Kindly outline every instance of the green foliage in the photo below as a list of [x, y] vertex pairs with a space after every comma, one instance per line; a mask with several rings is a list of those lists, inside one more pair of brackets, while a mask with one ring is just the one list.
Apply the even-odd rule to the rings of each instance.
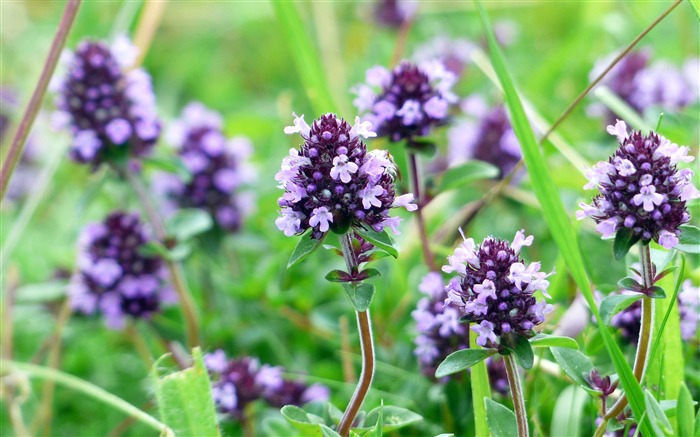
[[366, 311], [370, 305], [375, 292], [375, 286], [371, 284], [363, 283], [358, 284], [354, 283], [343, 282], [342, 285], [348, 297], [356, 311], [361, 312]]
[[621, 229], [616, 233], [615, 238], [613, 244], [613, 250], [614, 258], [619, 261], [623, 259], [627, 254], [632, 247], [639, 241], [641, 237], [634, 234], [633, 229], [625, 227]]
[[644, 297], [642, 294], [626, 295], [622, 294], [615, 294], [604, 297], [600, 304], [600, 315], [603, 321], [608, 326], [613, 316]]
[[459, 372], [468, 368], [484, 360], [488, 357], [497, 353], [497, 351], [493, 349], [464, 349], [452, 353], [441, 362], [436, 371], [435, 377], [439, 378]]
[[694, 408], [695, 403], [686, 385], [682, 383], [681, 384], [677, 401], [677, 429], [677, 435], [682, 436], [692, 436], [695, 427]]
[[650, 420], [652, 428], [655, 436], [672, 435], [673, 433], [673, 429], [661, 406], [649, 390], [645, 390], [644, 397], [645, 395], [646, 413]]
[[498, 168], [488, 163], [476, 160], [472, 160], [457, 166], [451, 167], [444, 172], [438, 184], [437, 192], [442, 192], [462, 188], [477, 180], [493, 178], [498, 176], [499, 172]]
[[578, 349], [578, 345], [574, 339], [568, 337], [558, 336], [549, 335], [540, 333], [533, 337], [529, 339], [530, 344], [533, 348], [538, 347], [558, 347], [563, 348]]
[[321, 246], [326, 235], [325, 233], [323, 238], [317, 240], [312, 237], [312, 232], [309, 231], [300, 238], [289, 259], [287, 266], [289, 268], [297, 264], [303, 260], [316, 250], [317, 248]]
[[390, 236], [385, 229], [380, 232], [364, 227], [358, 227], [354, 230], [367, 241], [373, 244], [376, 248], [385, 252], [395, 258], [398, 258], [398, 250], [394, 246], [394, 242], [391, 236]]
[[589, 397], [586, 391], [577, 386], [567, 386], [558, 397], [555, 403], [551, 428], [551, 437], [577, 437], [585, 435], [582, 431], [585, 414], [585, 408], [588, 401]]
[[219, 432], [217, 424], [214, 403], [211, 392], [211, 384], [207, 370], [204, 365], [201, 351], [198, 347], [192, 350], [193, 367], [176, 372], [164, 375], [160, 373], [159, 367], [165, 357], [158, 360], [154, 365], [152, 373], [155, 394], [161, 419], [173, 430], [176, 435], [185, 435], [218, 436]]
[[584, 378], [583, 375], [588, 375], [593, 369], [593, 365], [590, 359], [580, 351], [572, 349], [556, 347], [552, 347], [551, 351], [555, 359], [565, 373], [578, 385], [590, 393], [594, 393], [594, 392]]
[[514, 355], [518, 364], [525, 369], [530, 369], [534, 362], [534, 355], [531, 344], [524, 336], [516, 334], [511, 334], [502, 336], [502, 345]]
[[179, 209], [165, 224], [167, 234], [176, 238], [177, 242], [184, 242], [194, 237], [211, 229], [213, 225], [213, 221], [210, 215], [205, 211], [198, 209]]
[[494, 437], [517, 437], [518, 433], [515, 413], [503, 405], [485, 397], [484, 402], [486, 410], [486, 416], [489, 427], [489, 430]]

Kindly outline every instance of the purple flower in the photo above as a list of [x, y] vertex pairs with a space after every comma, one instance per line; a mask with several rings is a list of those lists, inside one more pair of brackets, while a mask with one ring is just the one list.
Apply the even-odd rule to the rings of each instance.
[[394, 181], [395, 165], [386, 152], [380, 150], [368, 151], [359, 136], [370, 137], [375, 135], [369, 123], [360, 121], [358, 116], [353, 127], [334, 114], [327, 114], [317, 119], [310, 127], [302, 117], [295, 117], [294, 125], [284, 129], [287, 134], [300, 133], [305, 143], [298, 149], [291, 149], [289, 155], [283, 159], [281, 169], [275, 177], [285, 194], [277, 201], [281, 209], [276, 226], [288, 236], [302, 233], [311, 227], [313, 237], [317, 239], [330, 230], [341, 233], [346, 231], [352, 226], [367, 226], [379, 232], [388, 227], [397, 233], [398, 217], [389, 217], [389, 210], [394, 207], [404, 207], [411, 211], [414, 206], [406, 196], [395, 197]]
[[376, 4], [375, 9], [376, 21], [380, 24], [387, 27], [400, 27], [406, 22], [412, 20], [417, 10], [418, 3], [413, 1], [405, 0], [381, 0]]
[[690, 280], [685, 280], [682, 285], [682, 288], [678, 296], [678, 301], [680, 317], [680, 325], [682, 339], [687, 341], [693, 338], [697, 332], [700, 321], [700, 291], [699, 287], [693, 285]]
[[586, 173], [590, 183], [584, 185], [585, 189], [599, 188], [600, 194], [594, 198], [592, 204], [581, 203], [582, 210], [576, 213], [578, 220], [590, 216], [597, 224], [597, 230], [606, 238], [612, 238], [621, 228], [631, 229], [635, 238], [647, 243], [653, 239], [668, 250], [678, 244], [679, 226], [688, 222], [690, 218], [686, 205], [686, 201], [700, 196], [699, 192], [691, 183], [693, 172], [688, 169], [679, 170], [675, 165], [680, 162], [691, 162], [695, 157], [688, 156], [689, 148], [675, 144], [654, 132], [644, 136], [639, 130], [628, 134], [626, 124], [618, 120], [614, 126], [608, 126], [608, 132], [617, 137], [620, 146], [607, 162], [599, 162]]
[[51, 86], [58, 93], [57, 102], [58, 112], [55, 119], [69, 126], [74, 138], [70, 154], [77, 163], [89, 163], [96, 167], [105, 162], [129, 155], [136, 157], [148, 154], [157, 140], [162, 126], [156, 114], [155, 99], [152, 89], [150, 76], [141, 69], [128, 70], [135, 58], [136, 50], [125, 37], [119, 37], [111, 47], [102, 42], [84, 41], [80, 43], [75, 53], [65, 53], [62, 60], [69, 68], [63, 80], [54, 80]]
[[455, 39], [442, 35], [444, 36], [438, 36], [420, 45], [414, 52], [413, 58], [420, 62], [424, 62], [437, 59], [443, 64], [445, 68], [456, 76], [461, 76], [466, 68], [471, 62], [472, 51], [476, 48], [476, 45], [470, 41], [462, 38]]
[[454, 277], [445, 289], [448, 294], [444, 304], [459, 308], [469, 321], [475, 323], [471, 328], [478, 336], [476, 343], [482, 346], [497, 348], [501, 341], [501, 335], [512, 332], [529, 338], [535, 335], [533, 328], [545, 321], [545, 315], [552, 310], [552, 306], [536, 299], [533, 294], [539, 290], [548, 298], [547, 290], [549, 283], [547, 277], [551, 275], [540, 271], [540, 262], [534, 262], [528, 265], [519, 257], [521, 247], [532, 245], [533, 236], [525, 237], [524, 231], [518, 231], [511, 245], [503, 240], [488, 237], [480, 245], [476, 245], [473, 239], [466, 239], [455, 251], [454, 255], [448, 257], [449, 265], [442, 267], [446, 273], [458, 272], [458, 276]]
[[175, 296], [172, 290], [165, 282], [167, 272], [161, 259], [140, 254], [140, 248], [151, 239], [137, 215], [120, 212], [112, 212], [104, 221], [88, 225], [81, 234], [78, 258], [78, 269], [68, 289], [73, 309], [84, 314], [100, 313], [104, 316], [107, 326], [113, 329], [119, 329], [123, 327], [125, 317], [149, 319], [154, 313], [159, 312], [164, 304], [176, 302]]
[[200, 103], [190, 103], [183, 110], [180, 119], [176, 120], [168, 131], [167, 140], [176, 147], [183, 162], [192, 174], [190, 181], [184, 181], [173, 175], [160, 175], [160, 191], [180, 208], [197, 208], [208, 212], [222, 230], [235, 231], [239, 229], [243, 218], [251, 209], [252, 199], [248, 193], [241, 193], [241, 186], [254, 181], [254, 171], [247, 161], [252, 149], [249, 139], [241, 137], [227, 139], [223, 134], [221, 116]]
[[456, 80], [454, 74], [446, 70], [443, 64], [436, 60], [416, 65], [406, 61], [401, 63], [390, 72], [379, 65], [371, 68], [366, 73], [366, 83], [353, 88], [358, 97], [353, 101], [359, 111], [365, 114], [363, 118], [373, 124], [379, 136], [387, 136], [391, 141], [410, 140], [415, 137], [428, 135], [434, 126], [445, 124], [450, 106], [456, 102], [457, 98], [450, 90]]
[[244, 416], [246, 408], [252, 402], [263, 400], [278, 408], [287, 405], [294, 405], [301, 406], [306, 403], [317, 401], [321, 402], [329, 400], [329, 392], [327, 388], [319, 384], [308, 386], [300, 382], [285, 380], [282, 375], [283, 371], [282, 367], [273, 367], [266, 364], [261, 365], [257, 359], [248, 357], [228, 360], [223, 350], [218, 350], [205, 356], [204, 361], [212, 379], [212, 394], [218, 411], [230, 419], [241, 420]]
[[520, 146], [511, 125], [504, 107], [500, 104], [488, 110], [486, 104], [480, 96], [473, 96], [465, 100], [461, 105], [464, 112], [469, 118], [455, 124], [448, 132], [448, 159], [451, 165], [458, 165], [468, 160], [473, 159], [484, 161], [492, 164], [499, 168], [501, 177], [510, 172], [521, 158]]

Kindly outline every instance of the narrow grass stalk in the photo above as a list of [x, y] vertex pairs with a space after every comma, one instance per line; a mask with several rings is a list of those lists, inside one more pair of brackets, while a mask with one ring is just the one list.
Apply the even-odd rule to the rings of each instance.
[[[375, 364], [375, 354], [371, 326], [369, 310], [364, 311], [356, 311], [362, 358], [362, 369], [358, 383], [354, 393], [339, 423], [338, 432], [343, 437], [348, 436], [353, 422], [370, 388], [374, 374]], [[346, 233], [340, 237], [341, 245], [344, 258], [349, 271], [358, 265], [353, 252], [351, 239], [350, 235]]]
[[[640, 331], [633, 369], [633, 373], [636, 380], [641, 382], [643, 378], [647, 366], [649, 353], [653, 335], [654, 307], [652, 299], [646, 296], [642, 298], [642, 311], [640, 325]], [[644, 289], [649, 289], [653, 286], [654, 278], [653, 265], [651, 258], [649, 244], [644, 244], [639, 242], [642, 279]], [[597, 430], [595, 436], [602, 436], [609, 420], [618, 416], [628, 404], [627, 394], [623, 394], [607, 412]]]
[[78, 11], [82, 0], [68, 0], [65, 7], [64, 12], [55, 35], [37, 85], [18, 127], [1, 169], [0, 174], [0, 200], [4, 199], [13, 172], [24, 150], [27, 138], [38, 113], [43, 99], [68, 35]]
[[[182, 309], [185, 322], [186, 335], [188, 348], [192, 348], [199, 345], [199, 320], [194, 300], [188, 287], [180, 264], [174, 261], [163, 259], [166, 265], [170, 275], [173, 287], [177, 294]], [[166, 236], [166, 231], [162, 220], [155, 206], [137, 176], [127, 169], [123, 173], [139, 199], [154, 229], [156, 236], [159, 240], [163, 240]]]
[[137, 67], [142, 63], [149, 49], [156, 31], [161, 21], [165, 9], [167, 5], [167, 0], [158, 0], [156, 1], [146, 1], [135, 33], [134, 42], [135, 46], [139, 49], [139, 54], [137, 59], [132, 67]]
[[518, 432], [519, 437], [529, 437], [528, 420], [522, 388], [517, 366], [514, 356], [511, 354], [504, 357], [505, 366], [510, 389], [514, 406]]
[[121, 411], [167, 436], [174, 436], [173, 431], [166, 425], [126, 401], [99, 387], [77, 377], [46, 367], [6, 360], [0, 361], [0, 367], [6, 371], [18, 371], [26, 373], [36, 378], [49, 380], [81, 393], [101, 402], [117, 410]]
[[431, 253], [423, 213], [423, 207], [424, 203], [421, 197], [421, 188], [420, 179], [417, 166], [417, 159], [415, 153], [409, 151], [409, 166], [412, 185], [412, 189], [417, 207], [416, 215], [423, 256], [426, 264], [432, 272], [437, 271], [434, 259]]
[[[490, 385], [488, 372], [485, 361], [481, 361], [471, 368], [471, 387], [474, 413], [475, 431], [475, 436], [485, 436], [489, 435], [489, 431], [488, 424], [486, 420], [486, 409], [484, 401], [485, 398], [491, 398]], [[469, 344], [471, 349], [480, 348], [476, 343], [476, 335], [469, 335]]]

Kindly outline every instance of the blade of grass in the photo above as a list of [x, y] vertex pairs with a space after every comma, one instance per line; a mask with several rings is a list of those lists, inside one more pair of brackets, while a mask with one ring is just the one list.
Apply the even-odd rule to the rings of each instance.
[[[474, 410], [475, 428], [475, 435], [480, 436], [489, 435], [489, 430], [487, 421], [486, 408], [484, 402], [485, 397], [491, 400], [489, 379], [485, 361], [482, 361], [471, 367], [471, 384]], [[480, 348], [476, 343], [476, 335], [470, 335], [470, 348]]]
[[607, 329], [603, 324], [591, 290], [591, 285], [585, 269], [576, 234], [565, 210], [557, 189], [553, 182], [546, 162], [539, 147], [505, 63], [490, 23], [481, 3], [476, 1], [477, 8], [488, 39], [491, 60], [504, 92], [504, 99], [510, 112], [513, 128], [520, 143], [527, 168], [536, 195], [541, 204], [545, 220], [573, 278], [586, 299], [598, 322], [603, 340], [621, 380], [635, 417], [641, 420], [640, 427], [643, 435], [653, 435], [648, 422], [640, 419], [645, 411], [644, 397], [641, 388], [624, 356]]
[[648, 125], [637, 112], [605, 86], [599, 86], [593, 93], [613, 112], [635, 129], [645, 131], [651, 130], [651, 126]]
[[700, 20], [700, 0], [687, 0], [690, 5], [690, 6], [699, 22]]
[[317, 115], [337, 111], [316, 49], [306, 30], [308, 26], [304, 25], [297, 6], [294, 2], [286, 1], [271, 1], [272, 6], [276, 14], [284, 36], [289, 45], [289, 49], [309, 98], [313, 109]]

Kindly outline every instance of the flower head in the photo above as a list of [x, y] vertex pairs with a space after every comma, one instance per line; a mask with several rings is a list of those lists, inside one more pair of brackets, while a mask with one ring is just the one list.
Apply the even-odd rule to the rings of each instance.
[[365, 112], [364, 119], [371, 122], [376, 129], [379, 136], [388, 136], [392, 142], [429, 134], [432, 128], [445, 123], [450, 106], [456, 101], [456, 97], [450, 90], [455, 81], [455, 76], [447, 70], [440, 61], [434, 60], [417, 65], [404, 61], [390, 72], [382, 67], [376, 65], [367, 71], [366, 84], [358, 85], [354, 90], [358, 97], [353, 101], [360, 112]]
[[631, 229], [635, 238], [645, 242], [654, 240], [668, 249], [678, 244], [679, 226], [689, 221], [690, 217], [686, 207], [686, 200], [700, 197], [700, 192], [690, 183], [694, 173], [688, 169], [679, 170], [675, 165], [680, 162], [691, 162], [694, 158], [688, 155], [688, 148], [674, 144], [654, 132], [644, 136], [639, 130], [628, 134], [625, 123], [618, 120], [616, 124], [608, 127], [608, 132], [617, 137], [620, 146], [607, 162], [599, 162], [586, 174], [590, 182], [583, 187], [589, 189], [597, 188], [600, 192], [590, 205], [581, 204], [582, 210], [577, 213], [577, 218], [591, 217], [597, 224], [597, 230], [606, 238], [614, 236], [617, 231], [624, 228]]
[[251, 209], [253, 200], [248, 193], [241, 193], [242, 186], [254, 180], [254, 173], [247, 161], [252, 149], [249, 139], [241, 137], [227, 139], [223, 134], [221, 116], [200, 103], [190, 103], [184, 109], [181, 116], [169, 129], [168, 140], [178, 149], [178, 153], [191, 174], [191, 179], [187, 182], [173, 175], [162, 175], [159, 182], [166, 197], [182, 208], [198, 208], [208, 212], [222, 230], [237, 231], [245, 215]]
[[680, 319], [681, 336], [685, 341], [692, 339], [695, 335], [698, 329], [700, 321], [700, 288], [693, 285], [690, 280], [685, 280], [682, 285], [682, 288], [678, 296], [678, 300]]
[[72, 280], [69, 290], [72, 308], [77, 311], [85, 314], [102, 313], [109, 328], [120, 329], [123, 325], [125, 317], [149, 319], [154, 313], [159, 312], [164, 304], [175, 302], [174, 292], [166, 283], [167, 272], [161, 259], [141, 254], [139, 250], [150, 238], [138, 216], [121, 212], [113, 212], [102, 222], [88, 225], [81, 234], [78, 258], [78, 270]]
[[519, 256], [521, 247], [533, 243], [532, 235], [526, 238], [523, 231], [518, 231], [512, 245], [503, 240], [488, 237], [479, 245], [475, 245], [473, 239], [466, 239], [456, 250], [454, 255], [448, 258], [450, 265], [443, 267], [443, 271], [450, 273], [456, 271], [459, 275], [452, 279], [446, 288], [447, 296], [444, 304], [459, 308], [469, 321], [474, 323], [471, 329], [478, 334], [477, 344], [488, 347], [499, 347], [502, 334], [515, 333], [529, 338], [535, 335], [533, 328], [545, 321], [545, 315], [552, 310], [552, 306], [536, 299], [534, 293], [539, 290], [547, 297], [549, 282], [546, 278], [551, 275], [540, 271], [540, 262], [526, 264]]
[[319, 238], [328, 231], [345, 232], [352, 226], [367, 226], [379, 232], [388, 227], [395, 231], [399, 218], [389, 216], [389, 210], [393, 207], [404, 207], [411, 211], [414, 206], [406, 195], [396, 197], [394, 186], [395, 165], [386, 152], [378, 150], [368, 152], [360, 137], [370, 137], [374, 135], [369, 124], [356, 118], [354, 127], [334, 114], [326, 114], [313, 122], [310, 127], [302, 117], [295, 117], [294, 125], [285, 129], [287, 134], [300, 133], [304, 141], [300, 149], [291, 149], [289, 156], [285, 157], [280, 170], [275, 177], [285, 192], [278, 202], [282, 212], [275, 225], [288, 236], [302, 233], [311, 227], [314, 238]]
[[68, 63], [68, 71], [64, 79], [52, 85], [58, 93], [57, 106], [60, 112], [56, 118], [67, 122], [74, 137], [70, 155], [78, 163], [90, 163], [95, 167], [118, 156], [142, 156], [148, 154], [160, 135], [161, 124], [157, 117], [150, 76], [142, 69], [127, 70], [134, 58], [133, 53], [135, 49], [125, 38], [119, 38], [112, 47], [102, 42], [84, 41], [80, 43], [75, 53], [63, 57]]
[[409, 0], [381, 0], [375, 4], [375, 17], [377, 22], [382, 25], [388, 27], [400, 27], [406, 22], [412, 20], [417, 10], [417, 3]]

